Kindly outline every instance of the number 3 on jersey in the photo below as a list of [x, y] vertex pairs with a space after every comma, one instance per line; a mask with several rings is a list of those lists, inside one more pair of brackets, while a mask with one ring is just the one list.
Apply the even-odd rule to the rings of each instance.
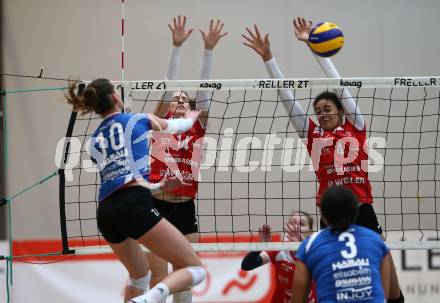
[[344, 250], [341, 250], [341, 254], [345, 259], [349, 259], [354, 258], [357, 254], [357, 248], [355, 244], [355, 238], [352, 234], [348, 232], [344, 232], [339, 235], [338, 240], [341, 242], [345, 242], [345, 246], [348, 248]]

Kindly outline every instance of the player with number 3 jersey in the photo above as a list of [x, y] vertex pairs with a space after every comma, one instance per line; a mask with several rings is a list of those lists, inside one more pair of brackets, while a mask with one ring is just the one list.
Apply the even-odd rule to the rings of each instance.
[[390, 256], [389, 250], [378, 234], [354, 223], [358, 214], [358, 203], [357, 198], [349, 189], [339, 186], [332, 186], [323, 194], [321, 202], [321, 213], [328, 227], [314, 234], [303, 241], [296, 255], [298, 259], [293, 285], [293, 302], [305, 302], [311, 278], [316, 283], [317, 297], [319, 303], [348, 303], [361, 302], [384, 303], [389, 294]]

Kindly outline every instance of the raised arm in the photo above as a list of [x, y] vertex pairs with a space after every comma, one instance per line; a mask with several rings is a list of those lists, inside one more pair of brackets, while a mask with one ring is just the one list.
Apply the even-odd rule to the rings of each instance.
[[[263, 39], [258, 28], [255, 24], [254, 27], [255, 33], [246, 27], [248, 35], [244, 34], [241, 36], [248, 42], [243, 42], [243, 44], [253, 49], [262, 59], [271, 78], [276, 79], [283, 79], [284, 77], [276, 61], [271, 52], [270, 47], [269, 34], [266, 34]], [[291, 122], [301, 138], [307, 137], [308, 125], [308, 119], [304, 111], [297, 101], [296, 103], [290, 89], [283, 89], [278, 91], [283, 105], [289, 116]]]
[[[222, 33], [224, 25], [219, 19], [215, 22], [211, 18], [208, 32], [200, 30], [201, 35], [204, 42], [204, 51], [202, 59], [201, 66], [199, 72], [199, 79], [204, 80], [211, 79], [211, 75], [213, 60], [213, 51], [220, 39], [227, 35], [227, 32]], [[206, 124], [210, 107], [212, 96], [212, 91], [199, 91], [196, 96], [196, 108], [202, 111], [200, 118], [202, 124]]]
[[152, 130], [159, 131], [172, 134], [179, 134], [185, 132], [191, 128], [200, 115], [200, 111], [192, 110], [187, 112], [183, 118], [173, 119], [164, 119], [152, 114], [147, 114], [151, 122], [151, 126]]
[[[334, 89], [335, 93], [340, 97], [342, 105], [344, 109], [345, 114], [347, 118], [358, 130], [362, 130], [365, 128], [365, 124], [363, 116], [356, 102], [348, 89]], [[296, 20], [294, 18], [293, 23], [294, 31], [296, 38], [300, 41], [307, 43], [308, 41], [309, 34], [312, 28], [312, 21], [307, 21], [303, 18], [298, 17]], [[340, 75], [337, 70], [330, 58], [325, 58], [314, 55], [324, 73], [330, 78], [340, 78]]]
[[[186, 16], [179, 16], [173, 18], [173, 25], [167, 24], [172, 34], [173, 47], [169, 61], [168, 68], [165, 78], [167, 80], [177, 80], [179, 71], [181, 46], [189, 37], [194, 30], [191, 28], [187, 30], [186, 27]], [[158, 103], [154, 112], [157, 116], [162, 117], [167, 113], [168, 109], [168, 104], [172, 99], [173, 91], [166, 91], [163, 98], [163, 102], [158, 102]]]

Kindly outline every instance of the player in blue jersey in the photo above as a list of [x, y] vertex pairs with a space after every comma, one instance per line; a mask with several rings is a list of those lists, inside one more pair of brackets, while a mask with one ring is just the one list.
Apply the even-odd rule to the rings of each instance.
[[97, 218], [99, 230], [129, 273], [129, 285], [141, 289], [148, 290], [149, 266], [139, 244], [140, 243], [172, 264], [176, 270], [143, 295], [133, 298], [124, 298], [132, 302], [159, 303], [170, 294], [183, 291], [200, 283], [205, 279], [206, 272], [187, 239], [154, 208], [148, 182], [149, 168], [149, 141], [147, 134], [150, 130], [161, 131], [172, 134], [184, 132], [191, 128], [199, 115], [200, 111], [189, 111], [183, 118], [171, 120], [162, 119], [150, 114], [134, 114], [122, 113], [123, 105], [121, 98], [110, 81], [106, 79], [96, 79], [87, 86], [81, 96], [75, 96], [76, 83], [71, 83], [66, 97], [69, 103], [73, 105], [73, 109], [81, 114], [94, 112], [104, 119], [92, 136], [91, 145], [91, 156], [98, 168], [101, 180]]
[[389, 294], [389, 278], [391, 267], [391, 261], [390, 252], [379, 235], [371, 230], [355, 224], [359, 211], [359, 203], [356, 197], [350, 189], [339, 186], [332, 186], [323, 195], [321, 201], [321, 214], [328, 227], [314, 234], [302, 243], [296, 255], [299, 260], [296, 265], [296, 271], [293, 284], [293, 303], [306, 302], [311, 279], [315, 280], [318, 301], [319, 303], [359, 302], [384, 303]]

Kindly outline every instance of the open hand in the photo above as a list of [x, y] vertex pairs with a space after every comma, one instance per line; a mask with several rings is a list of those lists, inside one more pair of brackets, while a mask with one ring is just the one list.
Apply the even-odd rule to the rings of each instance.
[[228, 32], [221, 33], [225, 24], [220, 21], [222, 20], [217, 20], [215, 24], [213, 19], [211, 19], [208, 33], [206, 33], [202, 30], [200, 30], [200, 32], [205, 45], [205, 49], [207, 49], [211, 50], [215, 47], [219, 40], [228, 34]]
[[271, 226], [266, 224], [265, 224], [260, 228], [259, 229], [259, 237], [261, 242], [270, 242], [271, 240]]
[[309, 35], [313, 25], [313, 21], [306, 21], [304, 18], [298, 17], [295, 19], [293, 21], [294, 33], [296, 37], [299, 41], [308, 42]]
[[292, 242], [300, 242], [304, 240], [304, 237], [301, 233], [301, 228], [299, 224], [295, 223], [292, 224], [292, 223], [287, 222], [285, 225], [285, 230], [284, 228], [285, 234], [286, 239]]
[[168, 25], [172, 33], [173, 44], [175, 47], [179, 47], [186, 41], [193, 31], [193, 29], [186, 30], [186, 16], [181, 17], [179, 14], [176, 20], [176, 17], [173, 18], [173, 26], [169, 24]]
[[243, 44], [255, 50], [262, 58], [265, 62], [273, 58], [271, 52], [269, 38], [269, 34], [265, 34], [264, 39], [261, 35], [257, 25], [254, 25], [254, 27], [255, 33], [254, 33], [247, 27], [245, 28], [248, 34], [248, 37], [246, 34], [242, 34], [242, 37], [248, 42], [243, 42]]

